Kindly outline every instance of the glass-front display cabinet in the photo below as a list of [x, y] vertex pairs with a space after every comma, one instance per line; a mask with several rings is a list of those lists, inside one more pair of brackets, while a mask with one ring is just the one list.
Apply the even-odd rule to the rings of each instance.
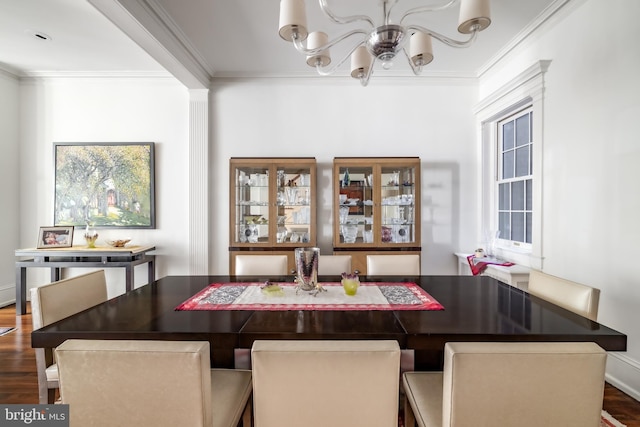
[[230, 158], [230, 165], [230, 266], [230, 275], [235, 272], [234, 256], [240, 253], [260, 254], [261, 249], [266, 254], [284, 253], [290, 257], [290, 267], [293, 268], [293, 250], [297, 247], [316, 246], [316, 162], [315, 158]]
[[334, 215], [333, 244], [335, 253], [351, 253], [353, 263], [361, 273], [366, 273], [366, 254], [389, 251], [420, 252], [420, 159], [416, 157], [403, 157], [401, 158], [335, 158], [333, 170], [334, 190]]

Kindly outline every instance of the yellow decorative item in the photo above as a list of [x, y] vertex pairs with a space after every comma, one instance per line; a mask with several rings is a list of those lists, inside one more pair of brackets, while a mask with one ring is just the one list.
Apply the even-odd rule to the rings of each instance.
[[345, 294], [349, 296], [355, 296], [360, 283], [358, 275], [354, 274], [342, 273], [342, 279], [341, 281]]
[[91, 229], [89, 223], [87, 223], [84, 236], [88, 248], [96, 248], [95, 243], [98, 237], [98, 233], [93, 229]]
[[284, 291], [281, 286], [276, 283], [271, 282], [267, 281], [261, 288], [261, 292], [266, 295], [269, 296], [282, 296], [284, 295]]

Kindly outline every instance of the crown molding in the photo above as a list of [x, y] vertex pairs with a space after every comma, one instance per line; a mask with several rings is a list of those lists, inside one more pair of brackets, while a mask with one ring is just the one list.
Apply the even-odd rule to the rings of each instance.
[[[274, 73], [270, 74], [258, 73], [216, 73], [211, 80], [212, 86], [235, 83], [262, 83], [267, 84], [280, 83], [324, 85], [356, 86], [360, 87], [359, 81], [347, 75], [336, 74], [328, 76], [321, 76], [314, 73], [307, 73], [301, 72], [285, 74]], [[405, 74], [383, 75], [373, 75], [367, 87], [373, 87], [377, 84], [389, 85], [418, 86], [459, 85], [473, 86], [478, 84], [478, 79], [475, 74], [461, 73], [427, 72], [423, 72], [420, 76], [416, 76], [409, 72]]]
[[88, 0], [92, 5], [146, 51], [152, 57], [189, 89], [204, 89], [208, 88], [212, 74], [209, 70], [210, 68], [203, 60], [201, 55], [195, 50], [184, 35], [162, 7], [154, 0]]
[[164, 71], [151, 72], [149, 71], [30, 71], [26, 72], [21, 72], [18, 77], [22, 80], [31, 79], [64, 78], [125, 78], [148, 79], [175, 79], [175, 77], [168, 72]]
[[556, 0], [551, 3], [528, 25], [524, 28], [499, 51], [482, 66], [477, 70], [477, 75], [480, 79], [486, 72], [502, 60], [526, 40], [532, 36], [539, 28], [549, 21], [568, 5], [576, 6], [583, 3], [586, 0]]
[[160, 28], [167, 34], [166, 37], [175, 37], [177, 41], [184, 51], [183, 55], [190, 57], [197, 65], [197, 66], [209, 76], [213, 76], [215, 72], [213, 68], [206, 60], [204, 56], [200, 53], [180, 27], [162, 5], [156, 0], [144, 0], [148, 6], [155, 14], [164, 27]]
[[20, 75], [19, 71], [3, 63], [0, 63], [0, 75], [10, 78], [15, 79], [19, 79]]

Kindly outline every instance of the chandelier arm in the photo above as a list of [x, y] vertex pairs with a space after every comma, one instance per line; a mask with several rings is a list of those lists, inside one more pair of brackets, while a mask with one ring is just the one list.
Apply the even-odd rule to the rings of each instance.
[[[320, 53], [330, 48], [344, 40], [354, 35], [361, 34], [367, 36], [370, 32], [366, 30], [359, 29], [357, 30], [353, 30], [338, 37], [324, 45], [318, 47], [313, 49], [307, 49], [302, 42], [299, 37], [297, 32], [292, 33], [292, 41], [296, 49], [300, 52], [307, 55], [315, 55]], [[365, 39], [363, 39], [356, 47], [364, 43]]]
[[340, 66], [349, 59], [355, 50], [365, 42], [364, 40], [354, 46], [345, 56], [332, 67], [323, 67], [316, 63], [316, 69], [319, 75], [324, 76], [328, 76], [334, 74]]
[[438, 6], [423, 6], [415, 8], [409, 10], [403, 15], [399, 21], [401, 26], [405, 18], [413, 14], [428, 12], [432, 12], [444, 10], [449, 8], [457, 4], [461, 0], [451, 0], [446, 3]]
[[[382, 0], [383, 5], [383, 21], [384, 25], [389, 25], [391, 22], [390, 18], [391, 12], [393, 8], [397, 2], [397, 0]], [[388, 6], [388, 5], [391, 1], [392, 4]]]
[[358, 21], [365, 21], [369, 23], [373, 29], [375, 28], [375, 24], [373, 20], [369, 16], [363, 15], [355, 15], [344, 17], [340, 17], [334, 14], [330, 9], [328, 5], [327, 0], [319, 0], [320, 7], [327, 17], [328, 17], [333, 21], [339, 24], [346, 24]]
[[470, 32], [470, 37], [466, 40], [459, 41], [448, 37], [423, 27], [415, 25], [411, 25], [406, 27], [408, 32], [415, 31], [419, 31], [427, 34], [445, 44], [452, 47], [457, 48], [465, 48], [471, 45], [476, 40], [479, 30], [474, 26], [471, 33]]

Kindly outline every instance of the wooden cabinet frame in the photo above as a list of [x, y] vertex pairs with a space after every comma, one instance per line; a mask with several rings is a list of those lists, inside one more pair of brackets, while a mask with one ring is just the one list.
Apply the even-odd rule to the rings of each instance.
[[[353, 158], [335, 157], [333, 164], [333, 247], [336, 254], [348, 254], [352, 256], [352, 268], [366, 275], [366, 255], [377, 253], [413, 253], [420, 254], [421, 248], [421, 160], [417, 157]], [[340, 210], [346, 208], [340, 199], [341, 194], [349, 200], [360, 199], [347, 205], [349, 210], [348, 217], [356, 216], [358, 224], [357, 238], [354, 243], [346, 242], [343, 233]], [[383, 211], [388, 213], [394, 209], [397, 213], [385, 214], [385, 218], [397, 216], [395, 223], [383, 222]], [[394, 197], [400, 198], [396, 205], [390, 204], [388, 200]], [[411, 237], [398, 238], [398, 229], [405, 237], [408, 229]], [[390, 178], [390, 171], [398, 171], [398, 177]], [[365, 229], [369, 233], [365, 242]], [[394, 234], [390, 237], [389, 233], [392, 228]], [[349, 170], [348, 179], [344, 174]]]
[[293, 252], [296, 247], [312, 247], [317, 245], [316, 216], [316, 158], [231, 158], [229, 172], [229, 230], [230, 274], [235, 271], [235, 255], [240, 253], [263, 254], [286, 254], [289, 258], [290, 271], [294, 267]]

